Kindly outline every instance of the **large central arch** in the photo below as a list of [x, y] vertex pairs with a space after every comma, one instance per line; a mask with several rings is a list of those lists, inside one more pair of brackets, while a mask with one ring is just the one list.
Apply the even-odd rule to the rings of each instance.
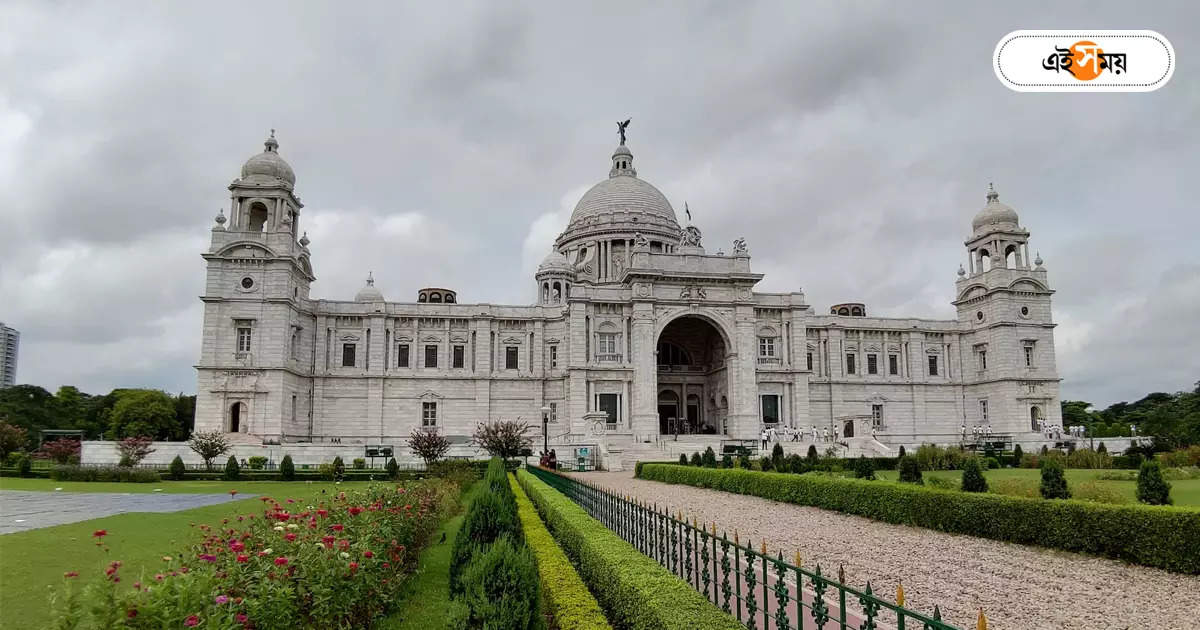
[[658, 332], [655, 345], [656, 405], [658, 416], [658, 433], [663, 434], [726, 434], [728, 430], [727, 422], [730, 411], [730, 340], [720, 324], [703, 315], [688, 313], [675, 318], [665, 323]]

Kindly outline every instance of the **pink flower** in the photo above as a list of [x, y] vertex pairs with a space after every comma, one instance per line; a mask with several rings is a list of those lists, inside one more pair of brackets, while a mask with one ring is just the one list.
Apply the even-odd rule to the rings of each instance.
[[296, 500], [288, 498], [286, 502], [289, 504], [294, 504]]
[[288, 559], [285, 557], [277, 557], [274, 561], [275, 565], [279, 566], [283, 566], [288, 564]]
[[196, 627], [200, 622], [200, 618], [196, 615], [191, 615], [185, 619], [184, 624], [187, 627]]
[[236, 561], [239, 563], [244, 563], [248, 562], [249, 556], [245, 554], [238, 554], [236, 557]]
[[348, 509], [349, 514], [352, 516], [356, 516], [363, 511], [361, 507], [353, 506]]
[[344, 526], [340, 524], [335, 524], [330, 527], [334, 531], [340, 532], [344, 530]]
[[127, 618], [131, 619], [136, 617], [138, 613], [137, 609], [136, 608], [132, 608], [127, 611]]
[[109, 534], [105, 529], [101, 529], [93, 532], [92, 536], [96, 538], [101, 538]]
[[248, 616], [243, 613], [239, 613], [234, 617], [237, 622], [245, 624], [248, 620]]
[[362, 554], [367, 558], [372, 558], [374, 554], [371, 550], [367, 550]]
[[215, 600], [215, 604], [222, 605], [226, 604], [230, 599], [224, 594], [216, 596]]
[[351, 574], [351, 575], [355, 574], [359, 567], [358, 563], [356, 562], [351, 562], [349, 563], [349, 567]]
[[71, 578], [76, 577], [79, 575], [77, 571], [69, 571], [64, 573], [64, 578]]
[[294, 542], [298, 536], [294, 533], [290, 533], [290, 532], [286, 534], [285, 535], [285, 539], [289, 541], [290, 542]]
[[324, 517], [328, 515], [328, 511], [324, 509], [317, 509], [317, 514], [322, 517]]
[[245, 544], [239, 541], [235, 541], [230, 544], [230, 550], [236, 552], [242, 552], [245, 548]]

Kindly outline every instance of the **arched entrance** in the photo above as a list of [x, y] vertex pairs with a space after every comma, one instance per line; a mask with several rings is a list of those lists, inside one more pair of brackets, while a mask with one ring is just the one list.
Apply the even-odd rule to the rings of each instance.
[[231, 405], [230, 409], [229, 432], [235, 433], [240, 432], [244, 432], [245, 412], [246, 404], [241, 402], [236, 402]]
[[854, 422], [851, 418], [851, 420], [846, 420], [844, 423], [842, 435], [843, 438], [852, 438], [855, 436], [854, 427]]
[[728, 370], [726, 365], [727, 347], [725, 337], [714, 323], [703, 317], [694, 315], [685, 315], [668, 323], [660, 333], [656, 345], [657, 405], [660, 434], [720, 434], [726, 431], [725, 421], [728, 416]]

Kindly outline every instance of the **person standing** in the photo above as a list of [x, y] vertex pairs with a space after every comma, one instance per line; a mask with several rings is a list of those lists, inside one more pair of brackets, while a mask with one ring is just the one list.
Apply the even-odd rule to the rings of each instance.
[[966, 442], [965, 433], [966, 435], [966, 427], [964, 422], [960, 427], [960, 434], [961, 442], [964, 443]]
[[764, 450], [764, 452], [767, 447], [767, 440], [768, 436], [767, 429], [764, 427], [760, 433], [760, 450]]

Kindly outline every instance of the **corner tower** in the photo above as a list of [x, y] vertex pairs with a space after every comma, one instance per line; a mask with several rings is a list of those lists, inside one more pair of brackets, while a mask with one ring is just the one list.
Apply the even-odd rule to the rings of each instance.
[[1029, 232], [1021, 226], [1017, 212], [999, 200], [998, 192], [989, 184], [986, 204], [973, 218], [971, 235], [965, 243], [969, 257], [968, 267], [959, 267], [955, 302], [958, 322], [963, 328], [960, 351], [965, 400], [964, 425], [990, 426], [997, 432], [1015, 434], [1039, 431], [1043, 424], [1061, 424], [1051, 305], [1052, 293], [1042, 259], [1038, 253], [1030, 262]]

